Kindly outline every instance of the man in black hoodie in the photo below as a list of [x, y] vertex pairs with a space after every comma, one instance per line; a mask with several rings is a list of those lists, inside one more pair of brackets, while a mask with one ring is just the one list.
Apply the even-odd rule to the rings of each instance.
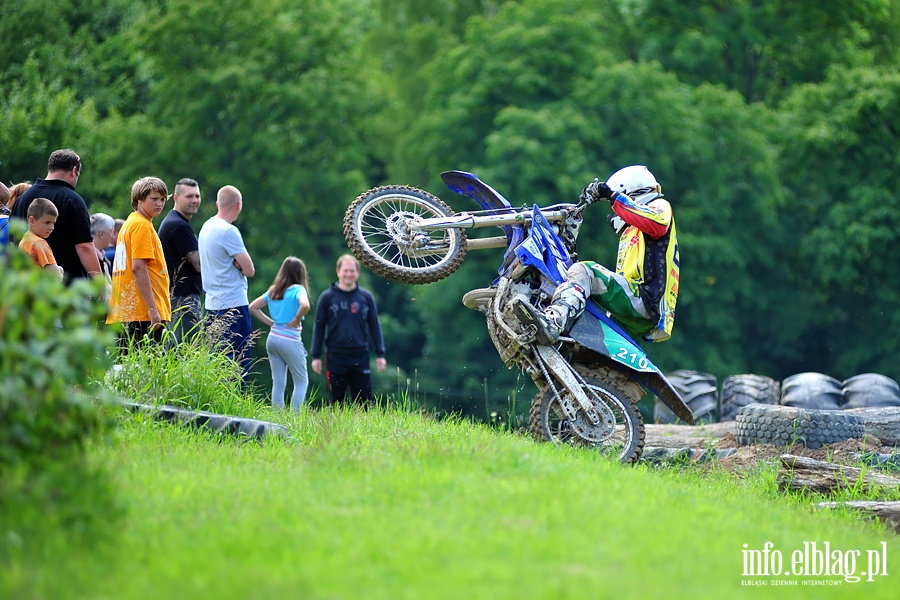
[[311, 351], [313, 371], [319, 375], [323, 371], [321, 358], [323, 343], [327, 349], [327, 365], [326, 378], [333, 402], [342, 401], [349, 385], [352, 401], [362, 401], [365, 405], [374, 399], [371, 381], [369, 336], [374, 346], [378, 373], [386, 369], [385, 348], [376, 305], [371, 293], [357, 285], [360, 272], [359, 263], [354, 256], [347, 254], [338, 259], [336, 269], [338, 280], [320, 295], [317, 304]]

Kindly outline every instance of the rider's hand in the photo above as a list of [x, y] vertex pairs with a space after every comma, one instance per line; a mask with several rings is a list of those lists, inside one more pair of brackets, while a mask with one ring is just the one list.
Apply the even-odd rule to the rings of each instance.
[[600, 200], [611, 201], [614, 193], [605, 182], [600, 182], [596, 179], [583, 189], [581, 200], [590, 202], [594, 202]]
[[614, 195], [613, 190], [604, 182], [596, 182], [588, 186], [593, 188], [592, 190], [596, 198], [607, 201], [611, 201]]

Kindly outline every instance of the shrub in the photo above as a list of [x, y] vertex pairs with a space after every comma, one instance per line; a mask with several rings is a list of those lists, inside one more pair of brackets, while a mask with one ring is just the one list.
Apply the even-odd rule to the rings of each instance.
[[253, 400], [252, 391], [245, 394], [242, 390], [242, 370], [239, 364], [224, 354], [218, 341], [222, 334], [216, 327], [206, 327], [201, 325], [197, 334], [176, 345], [167, 332], [161, 344], [146, 339], [129, 345], [128, 352], [118, 358], [117, 363], [104, 383], [112, 391], [123, 398], [143, 403], [171, 405], [193, 410], [205, 410], [221, 414], [252, 417], [259, 411], [260, 405]]
[[[94, 518], [71, 504], [74, 497], [92, 497], [69, 487], [97, 480], [97, 473], [85, 460], [84, 445], [87, 438], [105, 427], [91, 398], [96, 386], [92, 384], [108, 365], [107, 349], [114, 339], [109, 328], [97, 326], [103, 309], [88, 297], [98, 295], [101, 287], [93, 282], [77, 282], [67, 289], [51, 274], [34, 266], [30, 258], [11, 248], [5, 256], [1, 256], [0, 287], [0, 402], [0, 508], [6, 517], [20, 513], [16, 507], [24, 501], [36, 506], [48, 521], [53, 521], [58, 509], [73, 517], [62, 518], [67, 524], [82, 526], [81, 513], [90, 521]], [[30, 524], [12, 520], [0, 524], [0, 539], [13, 539]], [[109, 507], [93, 497], [96, 508], [84, 507], [87, 512], [109, 511]]]

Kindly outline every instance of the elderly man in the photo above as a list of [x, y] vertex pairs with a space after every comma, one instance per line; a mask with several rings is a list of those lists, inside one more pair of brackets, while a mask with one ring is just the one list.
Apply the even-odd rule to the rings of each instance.
[[64, 149], [53, 151], [48, 161], [48, 173], [45, 179], [39, 179], [19, 197], [12, 209], [12, 217], [27, 220], [27, 210], [33, 199], [41, 197], [49, 199], [57, 208], [58, 216], [54, 230], [47, 239], [48, 243], [59, 266], [63, 268], [66, 283], [70, 283], [74, 279], [101, 276], [101, 271], [91, 232], [89, 213], [85, 202], [75, 189], [83, 168], [80, 156], [71, 149]]

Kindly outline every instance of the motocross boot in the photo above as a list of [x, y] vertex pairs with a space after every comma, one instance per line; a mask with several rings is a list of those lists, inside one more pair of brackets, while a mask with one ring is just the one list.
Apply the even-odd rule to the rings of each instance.
[[552, 303], [542, 311], [538, 310], [522, 297], [515, 298], [512, 302], [512, 311], [519, 322], [525, 326], [533, 325], [537, 328], [536, 341], [542, 345], [555, 345], [562, 334], [567, 331], [576, 318], [583, 312], [586, 304], [586, 294], [584, 288], [571, 282], [565, 282], [558, 287], [553, 296]]

